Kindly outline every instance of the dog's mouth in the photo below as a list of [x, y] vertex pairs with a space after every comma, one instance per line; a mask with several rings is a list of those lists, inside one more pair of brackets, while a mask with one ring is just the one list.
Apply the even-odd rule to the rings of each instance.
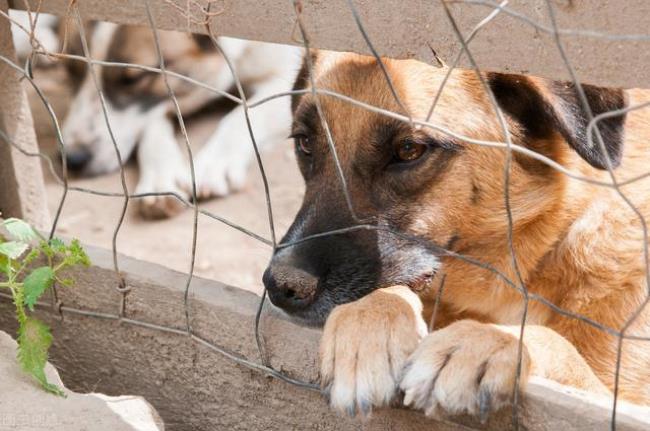
[[405, 284], [414, 292], [420, 294], [429, 290], [433, 285], [436, 275], [438, 271], [434, 269], [422, 273]]
[[[302, 326], [317, 327], [322, 326], [325, 322], [332, 309], [339, 305], [361, 298], [357, 297], [352, 298], [348, 301], [340, 302], [322, 292], [318, 296], [323, 298], [318, 298], [313, 305], [304, 310], [289, 312], [282, 310], [285, 315], [289, 317], [291, 321]], [[434, 288], [438, 268], [433, 268], [422, 272], [417, 275], [411, 277], [407, 280], [389, 283], [385, 286], [381, 285], [376, 288], [387, 287], [394, 285], [405, 285], [418, 295], [424, 294]], [[376, 289], [367, 289], [367, 294]]]
[[414, 292], [419, 295], [423, 294], [433, 289], [438, 271], [437, 267], [420, 272], [416, 275], [412, 276], [407, 279], [397, 280], [387, 283], [382, 283], [374, 288], [364, 288], [365, 293], [359, 296], [353, 295], [345, 300], [341, 301], [341, 296], [332, 296], [331, 292], [321, 291], [315, 294], [315, 299], [312, 304], [304, 309], [288, 311], [274, 304], [274, 307], [296, 324], [303, 326], [314, 327], [321, 327], [325, 322], [330, 313], [336, 306], [357, 300], [376, 289], [396, 285], [404, 285], [410, 288]]

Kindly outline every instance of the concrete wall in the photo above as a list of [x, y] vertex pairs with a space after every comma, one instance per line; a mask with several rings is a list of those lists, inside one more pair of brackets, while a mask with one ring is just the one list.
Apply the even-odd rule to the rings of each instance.
[[[0, 212], [5, 217], [20, 217], [29, 221], [33, 225], [45, 230], [50, 222], [44, 188], [43, 177], [39, 158], [25, 155], [4, 140], [9, 140], [27, 152], [36, 153], [38, 149], [30, 107], [21, 82], [21, 74], [4, 61], [0, 61], [0, 133], [0, 193]], [[11, 31], [4, 17], [0, 17], [0, 56], [16, 64], [16, 57]], [[8, 7], [7, 0], [0, 0], [0, 10], [6, 12]]]
[[[340, 417], [330, 411], [325, 400], [318, 392], [294, 386], [241, 365], [183, 334], [151, 329], [114, 319], [119, 312], [120, 294], [115, 290], [119, 280], [111, 270], [111, 256], [107, 250], [88, 248], [95, 266], [73, 272], [77, 282], [73, 288], [59, 289], [63, 305], [62, 319], [48, 307], [39, 307], [38, 315], [52, 326], [55, 339], [51, 361], [59, 370], [65, 384], [75, 391], [99, 391], [112, 395], [130, 393], [144, 396], [158, 411], [170, 430], [277, 430], [306, 429], [331, 430], [456, 430], [479, 429], [500, 430], [509, 428], [511, 411], [504, 411], [493, 417], [485, 427], [466, 417], [433, 422], [417, 412], [400, 409], [378, 411], [366, 422]], [[194, 278], [190, 306], [192, 328], [197, 335], [231, 353], [259, 362], [253, 334], [255, 312], [259, 299], [256, 295], [212, 281]], [[611, 400], [591, 398], [582, 393], [545, 381], [530, 383], [521, 414], [521, 422], [527, 430], [609, 430]], [[127, 318], [180, 329], [184, 328], [183, 288], [187, 276], [156, 265], [120, 256], [120, 265], [131, 290], [127, 296], [125, 314]], [[313, 382], [317, 381], [317, 348], [320, 331], [294, 325], [271, 310], [266, 310], [261, 325], [269, 359], [274, 368], [302, 381]], [[641, 430], [650, 428], [650, 410], [621, 405], [618, 417], [618, 430]], [[15, 331], [12, 305], [6, 297], [0, 297], [0, 330]], [[70, 312], [69, 307], [102, 313], [104, 317], [89, 317]]]
[[[554, 5], [558, 28], [571, 31], [562, 34], [562, 43], [580, 80], [588, 83], [613, 86], [650, 88], [650, 74], [646, 73], [648, 63], [650, 4], [647, 0], [578, 0], [558, 0], [550, 2]], [[551, 33], [552, 29], [546, 0], [511, 0], [507, 6], [509, 14], [504, 12], [482, 29], [470, 44], [470, 49], [482, 69], [495, 71], [526, 73], [558, 79], [570, 80], [570, 74], [563, 62]], [[367, 32], [380, 55], [399, 58], [416, 58], [429, 63], [435, 63], [431, 47], [444, 62], [451, 63], [461, 48], [440, 1], [418, 0], [353, 0]], [[148, 0], [157, 26], [161, 28], [205, 32], [204, 17], [199, 7], [212, 3], [212, 12], [220, 12], [211, 18], [214, 34], [280, 43], [300, 44], [300, 34], [295, 27], [295, 12], [292, 0], [248, 0], [226, 1], [202, 0]], [[347, 0], [302, 0], [302, 14], [312, 47], [343, 51], [370, 52], [354, 21]], [[84, 18], [124, 23], [148, 25], [144, 0], [84, 0], [76, 2]], [[501, 1], [449, 2], [452, 13], [465, 37]], [[63, 15], [68, 9], [70, 0], [28, 0], [34, 11], [39, 5], [42, 11]], [[24, 8], [25, 0], [13, 0], [13, 7]], [[467, 69], [471, 64], [465, 57], [459, 64]], [[517, 14], [532, 22], [522, 20]], [[189, 4], [191, 13], [186, 13]]]

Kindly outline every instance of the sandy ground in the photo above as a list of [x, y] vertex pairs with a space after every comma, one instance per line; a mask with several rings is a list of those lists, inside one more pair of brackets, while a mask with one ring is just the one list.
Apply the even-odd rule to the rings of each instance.
[[[214, 219], [199, 214], [195, 275], [217, 280], [258, 293], [262, 291], [261, 276], [271, 255], [271, 247]], [[157, 263], [178, 271], [188, 272], [190, 267], [193, 215], [193, 211], [188, 209], [172, 219], [156, 221], [144, 220], [138, 213], [132, 200], [117, 238], [117, 250], [125, 255]], [[87, 244], [110, 248], [113, 234], [120, 216], [124, 200], [118, 197], [104, 197], [71, 191], [66, 198], [57, 231], [60, 235], [77, 238]], [[279, 239], [289, 226], [301, 202], [303, 186], [289, 142], [283, 142], [262, 155], [270, 185], [275, 227]], [[266, 238], [271, 238], [263, 186], [257, 165], [252, 163], [246, 189], [227, 197], [200, 202], [200, 207], [229, 220]], [[37, 72], [37, 80], [54, 106], [60, 121], [64, 118], [69, 95], [65, 74], [59, 69]], [[116, 173], [94, 178], [73, 178], [70, 185], [101, 191], [121, 192], [120, 175]], [[188, 121], [188, 130], [193, 147], [198, 147], [219, 121], [214, 113]], [[42, 150], [50, 155], [54, 153], [52, 128], [49, 120], [41, 106], [35, 106], [35, 120]], [[53, 216], [62, 196], [62, 188], [51, 175], [45, 175], [49, 207]], [[126, 168], [127, 185], [132, 192], [137, 180], [137, 166], [132, 161]], [[31, 94], [32, 105], [38, 105], [38, 100]], [[251, 145], [248, 140], [241, 145]]]

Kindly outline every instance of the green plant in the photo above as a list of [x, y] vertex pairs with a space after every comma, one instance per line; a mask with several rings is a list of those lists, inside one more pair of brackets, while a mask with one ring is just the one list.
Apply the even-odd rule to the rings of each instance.
[[[31, 315], [38, 300], [45, 291], [56, 283], [70, 287], [74, 282], [70, 279], [61, 278], [60, 274], [63, 269], [79, 264], [87, 266], [91, 263], [88, 257], [77, 240], [73, 240], [69, 245], [58, 239], [47, 240], [24, 221], [14, 218], [9, 218], [0, 223], [5, 233], [0, 232], [0, 277], [5, 278], [0, 283], [0, 289], [8, 289], [11, 293], [16, 309], [16, 316], [19, 324], [18, 335], [18, 360], [23, 370], [35, 378], [46, 391], [63, 396], [63, 391], [57, 386], [48, 382], [44, 370], [48, 357], [48, 351], [52, 341], [50, 329], [46, 324]], [[33, 266], [39, 258], [47, 264], [33, 268]]]

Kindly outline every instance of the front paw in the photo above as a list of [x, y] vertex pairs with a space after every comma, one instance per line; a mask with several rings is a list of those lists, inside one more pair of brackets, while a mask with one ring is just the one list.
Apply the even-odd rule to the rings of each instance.
[[335, 409], [353, 416], [358, 413], [368, 415], [373, 405], [377, 407], [388, 405], [392, 402], [397, 392], [399, 380], [404, 363], [426, 334], [426, 325], [421, 317], [422, 305], [417, 295], [402, 285], [378, 290], [355, 302], [336, 307], [327, 320], [321, 342], [321, 384], [324, 390], [329, 396], [331, 406]]
[[[246, 182], [251, 152], [250, 143], [240, 137], [242, 142], [238, 145], [230, 145], [208, 142], [203, 150], [199, 152], [195, 160], [196, 195], [198, 199], [206, 199], [214, 197], [224, 197], [243, 188]], [[182, 188], [189, 194], [192, 190], [191, 177], [186, 177], [181, 183]]]
[[176, 174], [182, 170], [178, 169], [162, 170], [153, 174], [148, 174], [141, 177], [135, 190], [135, 195], [146, 195], [137, 199], [138, 211], [142, 217], [148, 219], [162, 219], [174, 216], [180, 212], [186, 207], [185, 203], [177, 198], [178, 197], [187, 201], [190, 197], [178, 185], [180, 174]]
[[[428, 335], [409, 359], [400, 386], [405, 393], [404, 404], [424, 410], [427, 416], [437, 416], [440, 407], [449, 414], [467, 413], [478, 416], [484, 422], [491, 411], [495, 411], [511, 403], [517, 372], [519, 341], [512, 335], [501, 331], [498, 327], [469, 320], [463, 320]], [[519, 390], [524, 387], [530, 372], [530, 358], [524, 345], [523, 347]]]

